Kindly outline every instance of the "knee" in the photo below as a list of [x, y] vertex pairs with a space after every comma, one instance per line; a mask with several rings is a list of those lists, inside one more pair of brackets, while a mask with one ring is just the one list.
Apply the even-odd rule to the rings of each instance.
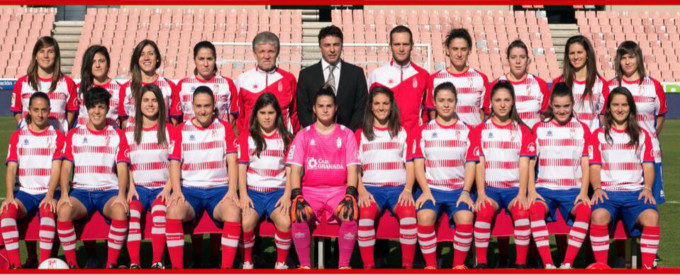
[[579, 203], [575, 208], [574, 212], [574, 216], [575, 216], [577, 220], [581, 221], [589, 219], [591, 217], [592, 213], [591, 207], [584, 203]]
[[0, 214], [0, 217], [4, 219], [5, 218], [16, 219], [18, 210], [16, 206], [16, 205], [9, 203], [6, 207]]
[[432, 210], [422, 210], [417, 212], [417, 221], [419, 225], [428, 226], [434, 225], [436, 220], [436, 213]]
[[640, 216], [640, 221], [639, 221], [642, 226], [658, 226], [659, 217], [658, 212], [651, 209], [644, 211]]
[[183, 219], [186, 214], [187, 210], [185, 206], [181, 204], [176, 204], [172, 206], [167, 208], [166, 218], [170, 219]]
[[122, 220], [127, 219], [127, 217], [126, 212], [124, 206], [118, 204], [116, 205], [111, 207], [111, 209], [110, 218], [113, 220]]
[[244, 212], [242, 217], [241, 218], [242, 227], [243, 231], [249, 231], [254, 230], [257, 224], [259, 219], [258, 220], [257, 214], [252, 213], [248, 213], [251, 211], [246, 211], [248, 212]]
[[599, 209], [592, 212], [591, 219], [591, 223], [600, 225], [607, 224], [610, 222], [610, 216], [609, 212], [603, 209]]
[[472, 212], [468, 211], [459, 211], [455, 214], [454, 215], [454, 222], [457, 224], [472, 224], [474, 219], [474, 216]]
[[222, 207], [222, 218], [224, 221], [231, 222], [240, 222], [241, 220], [241, 212], [239, 207], [232, 202], [228, 202], [230, 203], [225, 203]]
[[291, 227], [291, 222], [289, 218], [285, 216], [278, 219], [276, 220], [275, 225], [276, 228], [281, 231], [288, 231]]
[[493, 204], [486, 202], [488, 203], [485, 203], [476, 211], [477, 219], [482, 221], [489, 222], [492, 220], [496, 212], [496, 209]]
[[359, 215], [360, 219], [367, 219], [372, 220], [376, 218], [378, 213], [378, 209], [376, 204], [372, 202], [369, 206], [361, 207], [359, 210]]
[[66, 204], [62, 204], [57, 210], [57, 219], [60, 221], [66, 221], [71, 220], [71, 216], [73, 211], [72, 206], [70, 206]]
[[537, 220], [542, 219], [545, 217], [546, 211], [547, 210], [545, 204], [539, 201], [535, 201], [530, 207], [529, 210], [529, 214], [532, 219], [533, 220]]
[[519, 204], [514, 204], [516, 205], [512, 206], [510, 210], [513, 220], [528, 218], [529, 216], [529, 212], [528, 210], [521, 207], [520, 206]]

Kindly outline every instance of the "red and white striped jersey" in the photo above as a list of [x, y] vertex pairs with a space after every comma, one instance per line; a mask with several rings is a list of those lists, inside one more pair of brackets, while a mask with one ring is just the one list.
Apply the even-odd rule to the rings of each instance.
[[55, 130], [53, 126], [48, 126], [48, 128], [41, 132], [34, 132], [28, 127], [24, 127], [17, 130], [13, 133], [10, 139], [7, 159], [6, 163], [13, 162], [17, 163], [18, 167], [17, 174], [17, 182], [20, 190], [30, 194], [44, 194], [48, 191], [51, 173], [52, 161], [63, 159], [63, 153], [65, 137], [62, 132]]
[[[170, 117], [181, 117], [181, 114], [179, 102], [179, 92], [176, 85], [171, 81], [164, 77], [158, 76], [156, 80], [150, 83], [146, 83], [142, 82], [142, 86], [149, 84], [155, 84], [160, 88], [162, 92], [166, 110], [166, 117], [168, 122]], [[122, 85], [119, 95], [120, 99], [119, 100], [118, 115], [122, 118], [127, 118], [128, 123], [134, 123], [135, 111], [135, 100], [131, 88], [131, 80]]]
[[284, 121], [292, 133], [297, 132], [300, 126], [297, 116], [296, 97], [297, 82], [294, 76], [288, 72], [278, 68], [268, 72], [263, 71], [256, 67], [239, 75], [236, 82], [238, 100], [239, 116], [237, 123], [237, 128], [239, 132], [246, 132], [250, 123], [250, 117], [255, 104], [260, 95], [267, 92], [274, 94], [278, 101], [281, 108]]
[[434, 110], [434, 90], [440, 83], [449, 82], [455, 86], [457, 93], [456, 113], [462, 122], [473, 127], [482, 123], [480, 112], [485, 94], [488, 93], [489, 85], [487, 76], [477, 70], [469, 68], [467, 71], [459, 74], [452, 73], [445, 69], [440, 70], [432, 74], [428, 82], [428, 90], [426, 96], [426, 107], [430, 110]]
[[170, 129], [174, 126], [167, 124], [165, 130], [166, 140], [167, 144], [159, 144], [157, 135], [158, 131], [158, 124], [148, 128], [142, 128], [141, 142], [137, 144], [134, 139], [134, 125], [126, 127], [125, 132], [126, 137], [130, 151], [130, 169], [132, 173], [132, 178], [135, 185], [150, 188], [160, 188], [165, 186], [169, 179], [169, 158], [171, 140], [169, 135]]
[[263, 135], [266, 147], [260, 152], [259, 157], [256, 153], [256, 145], [255, 141], [250, 135], [250, 133], [242, 133], [239, 137], [239, 162], [248, 166], [246, 175], [247, 177], [247, 188], [254, 191], [265, 192], [274, 191], [285, 187], [286, 183], [286, 176], [285, 172], [286, 156], [287, 151], [283, 139], [276, 130], [271, 136]]
[[642, 190], [644, 183], [642, 163], [647, 162], [655, 162], [651, 152], [651, 136], [646, 130], [642, 129], [639, 136], [639, 146], [629, 145], [630, 138], [624, 130], [619, 130], [612, 128], [610, 131], [610, 140], [605, 135], [604, 128], [599, 128], [592, 134], [591, 143], [589, 149], [591, 165], [601, 165], [601, 188], [606, 191], [629, 191]]
[[[64, 133], [68, 130], [67, 112], [77, 112], [78, 108], [76, 100], [77, 94], [76, 85], [70, 77], [64, 75], [57, 83], [54, 91], [50, 92], [51, 83], [52, 79], [38, 79], [38, 90], [47, 94], [50, 100], [50, 106], [51, 110], [49, 114], [49, 123], [56, 129]], [[25, 118], [28, 114], [29, 102], [31, 95], [37, 91], [32, 87], [28, 80], [28, 76], [23, 76], [17, 80], [14, 86], [11, 102], [11, 111], [15, 114], [22, 113], [22, 119], [19, 123], [18, 128], [22, 127], [26, 125]]]
[[427, 91], [427, 84], [429, 77], [429, 73], [425, 70], [411, 62], [404, 66], [400, 65], [392, 61], [376, 69], [372, 72], [368, 80], [369, 90], [376, 86], [383, 86], [388, 88], [393, 92], [400, 114], [400, 122], [405, 129], [410, 132], [422, 124], [422, 119], [421, 115], [423, 110], [424, 98]]
[[340, 124], [336, 124], [334, 129], [331, 133], [325, 134], [320, 133], [316, 128], [314, 123], [301, 130], [296, 136], [289, 150], [287, 158], [288, 164], [301, 166], [304, 170], [301, 183], [302, 187], [315, 186], [342, 186], [346, 185], [347, 179], [347, 168], [352, 165], [358, 165], [358, 146], [353, 132], [348, 128]]
[[207, 188], [223, 186], [228, 186], [227, 159], [228, 154], [237, 153], [237, 142], [233, 131], [231, 127], [227, 122], [216, 119], [206, 128], [201, 127], [194, 124], [194, 120], [184, 122], [173, 128], [171, 136], [174, 142], [171, 146], [172, 152], [168, 159], [182, 162], [181, 169], [181, 179], [182, 185], [186, 187]]
[[190, 121], [194, 116], [192, 103], [193, 101], [193, 93], [196, 88], [200, 86], [206, 86], [210, 88], [214, 95], [216, 107], [218, 111], [218, 118], [224, 121], [229, 121], [229, 114], [238, 115], [237, 98], [237, 90], [233, 81], [228, 78], [220, 76], [215, 76], [209, 80], [204, 80], [199, 78], [194, 75], [180, 80], [177, 85], [179, 90], [180, 110], [183, 116], [183, 121]]
[[[118, 112], [120, 96], [119, 95], [121, 89], [121, 85], [115, 80], [111, 80], [103, 85], [93, 85], [96, 87], [101, 87], [107, 90], [111, 94], [111, 98], [109, 102], [109, 110], [106, 116], [106, 120], [107, 124], [114, 126], [114, 128], [120, 128], [118, 124]], [[78, 94], [78, 98], [77, 101], [79, 106], [79, 110], [77, 122], [77, 125], [86, 125], [89, 119], [86, 107], [84, 101], [83, 94]], [[78, 87], [79, 90], [79, 84]]]
[[90, 129], [85, 125], [80, 125], [69, 131], [66, 138], [65, 159], [73, 163], [74, 171], [72, 185], [74, 189], [83, 189], [91, 191], [100, 190], [109, 190], [118, 189], [117, 163], [125, 162], [129, 164], [129, 147], [124, 133], [118, 129], [114, 129], [112, 125], [107, 125], [103, 130], [97, 131]]
[[536, 148], [533, 135], [527, 127], [513, 122], [506, 125], [499, 125], [489, 119], [472, 130], [471, 139], [474, 145], [473, 158], [477, 159], [483, 156], [485, 160], [485, 182], [486, 186], [500, 188], [519, 187], [519, 163], [521, 157], [535, 157], [536, 152]]
[[[604, 79], [597, 77], [594, 85], [592, 89], [592, 98], [586, 99], [585, 103], [582, 99], [587, 82], [574, 80], [572, 88], [572, 93], [575, 101], [574, 108], [574, 112], [577, 118], [582, 122], [583, 122], [592, 130], [596, 129], [600, 127], [599, 115], [603, 112], [605, 104], [605, 97], [608, 93], [609, 89]], [[560, 82], [564, 82], [564, 78], [561, 76], [553, 80], [553, 85]]]
[[355, 133], [362, 171], [362, 182], [366, 185], [378, 187], [387, 186], [403, 186], [406, 182], [406, 162], [412, 161], [412, 156], [409, 144], [409, 137], [406, 130], [402, 127], [396, 137], [390, 137], [390, 128], [373, 127], [374, 139], [369, 141], [360, 127]]
[[539, 169], [536, 178], [536, 188], [541, 187], [556, 190], [562, 190], [574, 188], [580, 188], [582, 183], [582, 172], [581, 161], [583, 157], [588, 157], [588, 147], [590, 140], [590, 129], [583, 123], [574, 118], [570, 121], [563, 125], [557, 123], [553, 121], [543, 122], [539, 122], [534, 126], [533, 131], [535, 138], [537, 161]]
[[[540, 121], [540, 114], [546, 111], [549, 103], [549, 91], [546, 82], [542, 79], [531, 74], [528, 74], [523, 80], [515, 82], [508, 79], [506, 75], [501, 76], [490, 85], [492, 88], [498, 81], [508, 81], [513, 85], [515, 96], [515, 106], [520, 117], [527, 126], [531, 128]], [[487, 93], [484, 99], [484, 111], [486, 114], [490, 114], [490, 93]]]
[[609, 89], [610, 91], [619, 86], [626, 87], [632, 94], [636, 104], [638, 124], [651, 135], [652, 143], [652, 153], [657, 163], [661, 163], [661, 153], [659, 141], [656, 130], [656, 120], [657, 116], [664, 116], [667, 110], [666, 96], [662, 86], [657, 80], [650, 77], [645, 77], [641, 83], [638, 81], [632, 81], [613, 79], [608, 82]]
[[423, 125], [414, 135], [415, 151], [414, 158], [424, 158], [425, 164], [426, 179], [430, 188], [449, 191], [464, 187], [465, 165], [467, 161], [477, 161], [472, 152], [472, 141], [469, 135], [473, 129], [460, 120], [449, 126], [440, 125], [436, 120], [432, 120], [427, 124]]

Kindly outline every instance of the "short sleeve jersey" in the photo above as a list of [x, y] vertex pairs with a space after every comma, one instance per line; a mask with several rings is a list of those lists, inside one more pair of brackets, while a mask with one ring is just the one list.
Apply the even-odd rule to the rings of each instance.
[[[162, 92], [166, 110], [166, 117], [173, 117], [177, 118], [182, 116], [179, 105], [179, 92], [176, 85], [171, 81], [164, 77], [159, 76], [156, 80], [150, 83], [146, 83], [142, 82], [142, 86], [149, 84], [155, 84], [160, 88]], [[131, 87], [131, 80], [121, 86], [118, 113], [119, 117], [126, 118], [129, 123], [134, 123], [135, 111], [135, 101]]]
[[[546, 82], [542, 79], [533, 75], [529, 74], [522, 80], [517, 82], [508, 80], [506, 74], [500, 77], [489, 86], [492, 87], [500, 81], [508, 81], [513, 85], [515, 96], [515, 103], [519, 116], [526, 125], [531, 128], [540, 121], [540, 114], [546, 111], [549, 103], [549, 91]], [[486, 114], [490, 114], [490, 93], [487, 93], [484, 99], [484, 104], [483, 109]]]
[[246, 174], [247, 178], [247, 189], [262, 192], [268, 192], [278, 190], [285, 187], [286, 181], [285, 167], [286, 161], [286, 150], [283, 138], [277, 131], [268, 136], [263, 134], [264, 141], [266, 146], [258, 155], [256, 142], [247, 132], [239, 136], [239, 163], [248, 165]]
[[212, 123], [206, 127], [197, 126], [193, 120], [184, 122], [173, 128], [172, 136], [174, 143], [172, 152], [169, 159], [181, 162], [181, 184], [186, 187], [205, 188], [219, 187], [228, 185], [227, 159], [227, 154], [237, 154], [237, 142], [233, 131], [231, 127], [228, 123], [215, 118]]
[[406, 182], [406, 162], [411, 161], [412, 157], [410, 152], [407, 131], [401, 128], [396, 136], [390, 137], [390, 128], [373, 127], [374, 136], [372, 140], [368, 139], [360, 127], [355, 133], [359, 152], [359, 161], [361, 162], [362, 180], [363, 184], [376, 187], [389, 186], [403, 186]]
[[228, 78], [220, 76], [215, 76], [209, 80], [203, 80], [194, 75], [180, 80], [177, 85], [179, 90], [179, 99], [180, 103], [177, 105], [183, 116], [183, 121], [190, 121], [194, 116], [192, 103], [193, 101], [193, 93], [197, 87], [206, 86], [212, 90], [215, 98], [215, 104], [218, 111], [218, 118], [224, 121], [229, 121], [229, 114], [238, 115], [237, 100], [237, 91], [234, 82]]
[[261, 94], [268, 92], [274, 94], [278, 101], [281, 108], [284, 121], [291, 132], [296, 132], [299, 128], [299, 124], [297, 116], [296, 98], [297, 82], [294, 76], [288, 72], [278, 68], [269, 72], [263, 71], [256, 67], [239, 75], [236, 81], [237, 92], [238, 98], [239, 118], [237, 123], [239, 132], [245, 132], [249, 127], [251, 113], [257, 100]]
[[428, 82], [428, 89], [426, 97], [426, 107], [430, 110], [434, 110], [434, 90], [440, 83], [450, 82], [455, 86], [457, 93], [456, 113], [463, 122], [473, 127], [482, 123], [480, 112], [485, 94], [488, 93], [489, 85], [487, 76], [476, 70], [471, 68], [466, 71], [458, 74], [451, 73], [447, 69], [443, 69], [432, 74]]
[[140, 142], [136, 143], [134, 137], [134, 126], [126, 126], [125, 133], [130, 151], [130, 169], [132, 173], [132, 178], [135, 185], [150, 188], [160, 188], [165, 186], [169, 179], [169, 157], [171, 140], [169, 136], [169, 132], [173, 125], [167, 124], [165, 130], [166, 144], [159, 144], [157, 135], [158, 131], [158, 125], [142, 129]]
[[64, 133], [68, 130], [67, 112], [77, 112], [78, 108], [76, 98], [77, 96], [76, 85], [72, 79], [67, 76], [62, 76], [56, 84], [55, 90], [50, 92], [51, 83], [52, 79], [38, 79], [38, 90], [34, 89], [28, 80], [28, 76], [23, 76], [17, 80], [14, 86], [11, 102], [11, 111], [15, 114], [22, 114], [22, 119], [19, 123], [19, 127], [26, 126], [25, 118], [28, 113], [29, 101], [32, 94], [38, 91], [46, 93], [49, 97], [51, 110], [49, 114], [50, 125], [54, 126], [55, 129]]
[[536, 149], [533, 135], [527, 127], [514, 122], [504, 125], [499, 125], [492, 121], [494, 119], [489, 119], [474, 129], [471, 137], [474, 147], [473, 154], [474, 158], [484, 157], [485, 161], [485, 185], [491, 187], [500, 188], [519, 187], [519, 163], [521, 157], [535, 157]]
[[476, 161], [472, 154], [472, 143], [469, 137], [472, 129], [460, 120], [449, 126], [440, 125], [436, 120], [432, 120], [427, 124], [423, 125], [414, 136], [415, 149], [414, 158], [423, 158], [425, 162], [425, 170], [427, 182], [429, 187], [434, 189], [448, 191], [459, 189], [464, 186], [465, 167], [466, 161]]
[[642, 128], [639, 137], [639, 145], [637, 146], [628, 144], [631, 139], [625, 131], [612, 128], [610, 131], [610, 138], [606, 138], [604, 128], [599, 128], [593, 134], [589, 151], [591, 151], [590, 158], [590, 165], [601, 165], [601, 186], [604, 191], [633, 191], [642, 190], [644, 181], [643, 174], [643, 163], [648, 162], [655, 162], [651, 152], [651, 139], [650, 134]]
[[72, 162], [74, 167], [73, 182], [73, 188], [91, 191], [112, 190], [118, 189], [117, 163], [129, 163], [129, 147], [124, 133], [120, 130], [114, 129], [112, 125], [107, 125], [103, 130], [97, 131], [89, 129], [87, 126], [82, 125], [70, 130], [66, 138], [65, 159]]
[[7, 159], [6, 163], [13, 162], [17, 163], [18, 167], [17, 174], [17, 183], [20, 190], [30, 194], [45, 194], [48, 190], [51, 173], [52, 161], [63, 159], [63, 152], [65, 140], [65, 136], [62, 132], [55, 130], [53, 126], [48, 126], [48, 128], [41, 132], [34, 132], [28, 127], [24, 127], [17, 130], [13, 133], [10, 139]]
[[608, 85], [610, 91], [619, 86], [625, 87], [632, 93], [638, 113], [637, 118], [638, 124], [651, 135], [652, 143], [652, 153], [657, 163], [661, 163], [661, 152], [660, 145], [656, 130], [656, 120], [657, 116], [662, 116], [666, 114], [667, 108], [666, 96], [662, 86], [656, 79], [649, 77], [645, 77], [642, 82], [638, 81], [632, 81], [613, 79], [609, 81]]
[[[586, 85], [586, 81], [580, 81], [574, 80], [572, 87], [572, 93], [575, 101], [574, 108], [574, 112], [579, 120], [587, 125], [592, 130], [599, 128], [600, 126], [599, 116], [603, 111], [605, 103], [605, 98], [608, 93], [608, 87], [605, 81], [601, 78], [597, 77], [592, 89], [592, 97], [588, 98], [584, 101], [582, 97], [584, 93]], [[555, 83], [564, 82], [563, 77], [559, 77], [553, 81], [553, 88]]]
[[572, 117], [570, 121], [564, 124], [559, 124], [553, 121], [543, 122], [539, 122], [534, 126], [533, 131], [535, 136], [536, 152], [538, 160], [538, 172], [535, 186], [538, 188], [542, 187], [554, 190], [562, 190], [574, 188], [580, 188], [582, 183], [582, 169], [581, 162], [583, 157], [588, 157], [588, 152], [587, 148], [590, 141], [590, 129], [583, 123]]
[[372, 71], [368, 81], [369, 90], [376, 86], [381, 86], [389, 88], [393, 92], [400, 114], [400, 121], [402, 126], [409, 132], [420, 126], [422, 123], [421, 114], [423, 110], [424, 102], [424, 98], [427, 91], [427, 84], [429, 77], [429, 73], [412, 62], [404, 66], [399, 65], [393, 61]]
[[342, 186], [346, 184], [347, 180], [347, 168], [351, 165], [359, 165], [358, 150], [354, 134], [351, 130], [340, 124], [336, 124], [334, 130], [330, 133], [326, 134], [322, 134], [317, 131], [313, 123], [299, 132], [296, 136], [288, 154], [288, 164], [297, 165], [302, 167], [304, 171], [301, 184], [303, 187], [308, 186]]
[[[116, 128], [119, 128], [118, 123], [119, 105], [121, 85], [115, 80], [111, 80], [103, 85], [93, 85], [96, 87], [100, 87], [105, 89], [111, 94], [111, 98], [109, 102], [109, 110], [106, 116], [107, 124], [112, 125]], [[79, 110], [77, 122], [77, 125], [86, 125], [88, 121], [88, 116], [87, 109], [84, 102], [83, 94], [78, 94], [78, 98], [77, 101], [79, 106]]]

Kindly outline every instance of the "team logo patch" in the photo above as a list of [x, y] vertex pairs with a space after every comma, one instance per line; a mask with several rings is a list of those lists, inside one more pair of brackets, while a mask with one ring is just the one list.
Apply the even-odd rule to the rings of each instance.
[[431, 138], [437, 138], [437, 133], [435, 132], [433, 132]]
[[315, 145], [315, 140], [313, 139], [311, 139], [310, 144], [310, 146], [315, 146], [316, 144]]
[[84, 137], [83, 139], [83, 143], [86, 144], [88, 143], [88, 141], [87, 137]]
[[491, 131], [488, 135], [489, 140], [490, 139], [493, 139], [494, 137], [493, 133]]
[[552, 137], [553, 134], [551, 130], [548, 130], [547, 135], [546, 133], [547, 137]]
[[29, 145], [29, 140], [27, 139], [24, 140], [24, 145]]
[[413, 88], [417, 88], [418, 87], [418, 83], [417, 79], [414, 78], [413, 83], [412, 81], [413, 85]]
[[389, 79], [388, 82], [388, 84], [394, 84], [395, 81], [393, 79]]
[[341, 148], [342, 144], [342, 141], [340, 137], [338, 137], [336, 141], [336, 146], [339, 148]]
[[195, 137], [193, 134], [189, 136], [189, 140], [191, 141], [195, 141]]
[[258, 87], [257, 83], [256, 85], [255, 83], [253, 86], [253, 89], [257, 89]]
[[281, 92], [282, 92], [283, 88], [283, 86], [282, 82], [279, 82], [278, 87], [278, 91]]
[[307, 164], [310, 169], [315, 169], [318, 164], [318, 162], [313, 158], [309, 158]]

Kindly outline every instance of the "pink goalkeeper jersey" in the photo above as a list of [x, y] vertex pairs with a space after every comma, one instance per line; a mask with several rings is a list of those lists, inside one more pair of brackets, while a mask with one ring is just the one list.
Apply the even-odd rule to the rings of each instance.
[[412, 160], [412, 156], [409, 144], [409, 138], [405, 129], [401, 128], [396, 137], [390, 137], [390, 128], [385, 128], [373, 127], [374, 137], [370, 142], [360, 127], [355, 134], [359, 150], [359, 159], [361, 163], [362, 171], [362, 180], [363, 184], [376, 187], [387, 186], [403, 186], [406, 182], [406, 169], [405, 164]]
[[227, 154], [237, 154], [237, 142], [231, 126], [226, 122], [216, 119], [206, 128], [196, 125], [193, 120], [182, 123], [172, 129], [173, 149], [169, 159], [181, 162], [181, 184], [186, 187], [205, 188], [228, 186]]
[[588, 152], [587, 147], [590, 141], [590, 129], [583, 123], [574, 118], [570, 121], [563, 125], [558, 124], [553, 121], [543, 122], [539, 122], [534, 126], [533, 131], [535, 136], [536, 150], [538, 161], [538, 172], [535, 186], [538, 188], [542, 187], [554, 190], [561, 190], [575, 188], [580, 188], [582, 183], [582, 169], [581, 165], [582, 157], [588, 157]]
[[[106, 116], [107, 124], [112, 125], [116, 128], [119, 128], [118, 123], [118, 112], [120, 96], [119, 95], [121, 89], [121, 85], [115, 80], [111, 80], [103, 85], [94, 85], [94, 87], [101, 87], [107, 90], [111, 94], [111, 98], [109, 102], [109, 110]], [[79, 106], [79, 110], [77, 122], [77, 125], [86, 125], [89, 119], [86, 107], [84, 103], [84, 99], [82, 94], [78, 94], [78, 98], [77, 101]]]
[[114, 129], [112, 125], [107, 125], [106, 128], [100, 131], [91, 130], [86, 125], [81, 125], [69, 131], [66, 138], [65, 159], [72, 162], [74, 167], [73, 182], [73, 188], [92, 191], [101, 190], [109, 190], [118, 189], [117, 163], [125, 162], [129, 164], [129, 148], [124, 133], [120, 130]]
[[26, 125], [25, 118], [28, 114], [29, 100], [33, 93], [40, 91], [46, 93], [49, 97], [51, 109], [49, 115], [49, 123], [56, 129], [64, 133], [68, 130], [67, 112], [77, 112], [78, 108], [76, 100], [77, 94], [76, 89], [76, 85], [70, 77], [64, 75], [56, 84], [56, 89], [50, 93], [51, 83], [52, 79], [38, 79], [38, 89], [37, 91], [33, 88], [28, 80], [28, 76], [23, 76], [17, 80], [14, 86], [11, 102], [11, 111], [16, 114], [21, 113], [22, 118], [18, 126], [19, 128]]
[[[171, 81], [164, 77], [158, 76], [156, 80], [150, 83], [146, 83], [142, 82], [142, 86], [149, 84], [155, 84], [160, 88], [162, 92], [166, 110], [166, 117], [181, 117], [181, 114], [179, 104], [179, 98], [178, 96], [179, 92], [176, 85]], [[127, 118], [128, 123], [134, 123], [135, 111], [135, 101], [131, 87], [131, 80], [122, 85], [119, 94], [119, 100], [118, 115], [122, 118]]]
[[[604, 109], [605, 103], [605, 98], [608, 93], [608, 87], [604, 79], [597, 77], [592, 89], [592, 98], [587, 98], [585, 101], [581, 99], [584, 93], [586, 85], [586, 81], [580, 81], [574, 80], [572, 88], [572, 91], [575, 102], [574, 107], [574, 112], [579, 120], [587, 125], [592, 130], [599, 128], [600, 124], [599, 116]], [[561, 76], [551, 82], [553, 85], [560, 82], [564, 82], [564, 78]]]
[[665, 93], [662, 86], [657, 80], [650, 77], [645, 77], [641, 83], [638, 81], [632, 81], [613, 79], [608, 82], [609, 90], [612, 90], [620, 85], [627, 88], [633, 96], [638, 112], [637, 118], [638, 124], [650, 134], [652, 141], [652, 153], [657, 163], [661, 163], [661, 152], [660, 145], [656, 130], [656, 122], [657, 116], [662, 116], [666, 114], [667, 110], [667, 105]]
[[431, 75], [428, 84], [428, 90], [426, 94], [426, 107], [430, 110], [434, 110], [434, 102], [433, 93], [435, 88], [440, 84], [446, 82], [450, 82], [455, 86], [457, 93], [457, 102], [455, 111], [462, 122], [473, 127], [482, 123], [481, 114], [480, 112], [485, 94], [488, 93], [489, 85], [487, 76], [477, 70], [469, 68], [467, 71], [458, 74], [450, 73], [447, 69], [443, 69]]
[[244, 133], [239, 136], [239, 163], [248, 165], [247, 172], [247, 189], [262, 192], [268, 192], [277, 190], [285, 187], [286, 181], [285, 167], [286, 161], [286, 149], [282, 138], [276, 130], [271, 136], [263, 135], [266, 146], [258, 156], [256, 152], [256, 143], [249, 133]]
[[414, 136], [414, 141], [416, 145], [414, 158], [424, 158], [427, 183], [430, 188], [447, 191], [458, 189], [464, 186], [465, 167], [466, 161], [475, 161], [476, 159], [472, 154], [471, 139], [468, 137], [472, 129], [460, 120], [449, 126], [440, 125], [435, 119], [424, 125], [418, 130]]
[[[533, 75], [528, 74], [524, 80], [518, 81], [516, 82], [508, 80], [506, 75], [501, 76], [490, 85], [491, 88], [500, 81], [507, 81], [513, 85], [515, 96], [515, 102], [518, 114], [524, 123], [530, 128], [540, 121], [540, 114], [545, 112], [549, 103], [549, 91], [546, 82], [542, 79]], [[490, 114], [490, 93], [487, 93], [484, 99], [483, 109], [486, 114]]]
[[288, 155], [288, 163], [300, 166], [304, 169], [301, 185], [305, 187], [314, 186], [341, 186], [346, 185], [347, 179], [347, 167], [351, 165], [359, 165], [358, 150], [354, 135], [351, 130], [340, 124], [336, 124], [334, 130], [330, 133], [325, 135], [318, 132], [315, 128], [315, 123], [297, 133]]
[[136, 143], [134, 137], [134, 125], [128, 126], [125, 130], [126, 137], [130, 150], [130, 160], [131, 164], [130, 168], [134, 184], [148, 188], [160, 188], [165, 186], [169, 178], [169, 157], [171, 140], [169, 136], [169, 132], [173, 125], [167, 124], [165, 129], [166, 144], [159, 144], [157, 135], [158, 131], [158, 124], [148, 128], [142, 128], [142, 133], [140, 143]]
[[183, 79], [178, 82], [179, 98], [180, 103], [178, 105], [183, 116], [183, 121], [190, 121], [194, 116], [192, 103], [193, 101], [193, 93], [197, 87], [206, 86], [212, 90], [215, 98], [215, 104], [218, 111], [218, 118], [224, 121], [229, 121], [229, 114], [238, 115], [237, 100], [237, 91], [234, 82], [228, 78], [220, 76], [215, 76], [209, 80], [200, 79], [194, 75]]
[[519, 163], [521, 157], [535, 157], [536, 149], [533, 135], [527, 127], [513, 122], [506, 125], [498, 125], [491, 120], [493, 119], [489, 119], [473, 129], [471, 136], [474, 148], [474, 158], [485, 157], [485, 185], [491, 187], [502, 188], [519, 187]]
[[639, 136], [639, 144], [637, 148], [633, 145], [629, 145], [630, 138], [626, 132], [621, 130], [611, 129], [610, 134], [611, 139], [607, 139], [605, 135], [604, 128], [599, 128], [593, 133], [589, 150], [591, 151], [590, 162], [591, 165], [601, 165], [601, 186], [604, 191], [633, 191], [642, 190], [644, 183], [642, 163], [647, 162], [655, 162], [652, 153], [651, 136], [646, 130], [642, 129]]
[[17, 163], [18, 167], [17, 174], [17, 183], [19, 186], [19, 190], [32, 194], [45, 194], [48, 190], [51, 173], [52, 161], [63, 159], [63, 152], [65, 139], [64, 134], [59, 131], [55, 130], [53, 126], [49, 126], [43, 131], [38, 133], [34, 132], [28, 127], [24, 127], [17, 130], [13, 133], [10, 139], [7, 159], [6, 163], [13, 162]]

